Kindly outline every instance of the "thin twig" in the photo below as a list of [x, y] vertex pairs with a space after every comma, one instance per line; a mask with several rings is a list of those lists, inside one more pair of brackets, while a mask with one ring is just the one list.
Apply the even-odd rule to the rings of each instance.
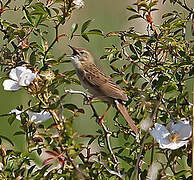
[[[138, 155], [136, 164], [133, 176], [133, 178], [131, 179], [135, 180], [136, 178], [135, 179], [138, 169], [139, 169], [138, 166], [139, 168], [139, 163], [141, 158], [145, 143], [145, 139], [146, 139], [149, 133], [149, 131], [147, 131], [143, 138], [140, 151]], [[151, 116], [151, 121], [153, 122], [154, 119], [156, 115], [162, 98], [162, 96], [161, 96], [158, 102], [156, 107], [153, 112]]]
[[45, 60], [47, 55], [50, 50], [58, 40], [58, 29], [61, 23], [61, 20], [55, 27], [55, 38], [51, 44], [45, 52], [43, 59], [43, 63], [45, 66]]
[[[105, 135], [105, 137], [107, 145], [108, 150], [112, 156], [115, 164], [115, 169], [117, 170], [117, 174], [119, 174], [121, 176], [119, 169], [118, 171], [118, 166], [119, 162], [112, 149], [110, 141], [110, 137], [112, 134], [112, 132], [108, 130], [108, 129], [104, 124], [102, 121], [101, 126], [103, 128]], [[85, 93], [81, 91], [67, 90], [64, 91], [67, 93], [76, 94], [80, 94], [89, 101], [90, 100], [89, 96]], [[93, 103], [89, 103], [90, 106], [93, 112], [93, 116], [96, 117], [97, 121], [98, 125], [100, 121], [100, 119], [93, 105], [91, 104]]]

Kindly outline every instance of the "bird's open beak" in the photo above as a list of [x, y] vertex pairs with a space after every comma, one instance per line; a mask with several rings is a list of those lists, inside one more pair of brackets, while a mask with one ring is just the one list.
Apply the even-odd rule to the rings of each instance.
[[73, 50], [73, 54], [70, 56], [73, 56], [79, 54], [78, 50], [75, 49], [77, 48], [75, 48], [70, 45], [67, 45]]

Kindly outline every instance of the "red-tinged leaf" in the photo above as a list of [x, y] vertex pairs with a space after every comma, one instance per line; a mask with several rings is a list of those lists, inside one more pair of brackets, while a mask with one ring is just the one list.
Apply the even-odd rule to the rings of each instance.
[[60, 164], [62, 168], [64, 165], [64, 159], [65, 161], [64, 157], [62, 158], [63, 157], [58, 157], [59, 164]]
[[43, 161], [43, 165], [51, 164], [49, 163], [54, 159], [52, 158], [48, 158]]
[[66, 34], [61, 34], [57, 36], [57, 40], [62, 37], [66, 36]]
[[45, 150], [46, 153], [50, 155], [55, 156], [55, 157], [60, 155], [60, 153], [59, 152], [47, 150], [46, 152]]

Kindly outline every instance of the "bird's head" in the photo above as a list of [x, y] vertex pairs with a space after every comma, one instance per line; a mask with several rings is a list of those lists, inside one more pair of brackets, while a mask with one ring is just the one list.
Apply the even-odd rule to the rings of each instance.
[[73, 52], [71, 56], [70, 54], [71, 59], [75, 62], [72, 63], [78, 63], [79, 60], [79, 63], [86, 63], [84, 62], [89, 63], [94, 63], [94, 59], [90, 52], [87, 50], [83, 48], [76, 48], [69, 45], [69, 46], [72, 50]]

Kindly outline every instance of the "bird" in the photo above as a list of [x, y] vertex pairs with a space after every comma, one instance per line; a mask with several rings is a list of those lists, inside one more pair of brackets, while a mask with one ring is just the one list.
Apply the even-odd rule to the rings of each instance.
[[92, 98], [97, 98], [108, 104], [108, 107], [104, 113], [101, 117], [100, 120], [104, 120], [103, 119], [106, 113], [109, 109], [111, 105], [112, 105], [117, 108], [122, 115], [124, 117], [128, 124], [131, 128], [136, 134], [136, 136], [139, 132], [137, 127], [133, 121], [126, 108], [122, 101], [128, 101], [128, 97], [125, 94], [121, 87], [114, 82], [113, 83], [112, 78], [106, 75], [95, 65], [93, 56], [92, 55], [87, 49], [83, 48], [77, 48], [70, 46], [72, 45], [67, 45], [72, 49], [73, 52], [72, 55], [69, 55], [72, 61], [72, 63], [76, 71], [76, 73], [79, 79], [82, 86], [91, 94], [92, 94]]

